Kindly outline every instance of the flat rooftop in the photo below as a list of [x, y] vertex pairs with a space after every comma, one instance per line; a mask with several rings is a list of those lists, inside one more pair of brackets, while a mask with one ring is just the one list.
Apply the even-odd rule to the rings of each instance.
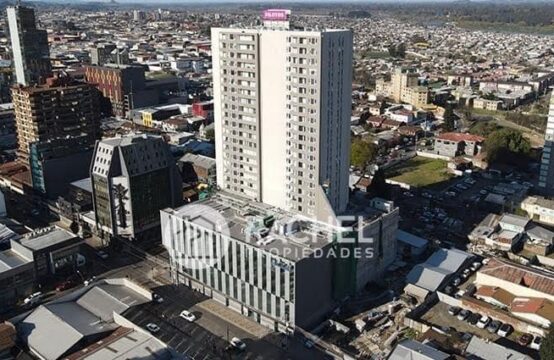
[[20, 255], [16, 252], [10, 249], [0, 252], [0, 273], [25, 265], [31, 262], [31, 260], [24, 257]]
[[[296, 261], [309, 256], [317, 249], [322, 249], [331, 243], [337, 234], [350, 229], [318, 221], [262, 203], [256, 202], [223, 192], [218, 192], [209, 198], [175, 209], [165, 209], [164, 212], [178, 217], [185, 218], [192, 222], [202, 226], [210, 226], [228, 234], [232, 238], [262, 249], [289, 260]], [[354, 221], [343, 225], [355, 227], [364, 226], [376, 220], [388, 212], [367, 206], [366, 200], [365, 207], [353, 204], [349, 208], [349, 215], [361, 216], [361, 225]], [[209, 218], [209, 208], [220, 214], [219, 219], [215, 224]], [[263, 225], [265, 219], [272, 218], [273, 224], [270, 228]], [[269, 233], [265, 236], [255, 236], [263, 229], [267, 229]], [[294, 230], [283, 230], [285, 228]]]
[[21, 245], [27, 248], [35, 251], [47, 248], [54, 245], [73, 239], [78, 236], [68, 231], [58, 227], [54, 227], [52, 228], [48, 228], [40, 229], [26, 235], [18, 241]]

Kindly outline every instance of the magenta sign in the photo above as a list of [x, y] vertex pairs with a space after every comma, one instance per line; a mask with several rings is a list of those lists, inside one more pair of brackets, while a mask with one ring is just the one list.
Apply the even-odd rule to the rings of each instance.
[[279, 9], [268, 9], [263, 11], [262, 15], [262, 19], [268, 21], [287, 21], [289, 17], [290, 11], [291, 10]]

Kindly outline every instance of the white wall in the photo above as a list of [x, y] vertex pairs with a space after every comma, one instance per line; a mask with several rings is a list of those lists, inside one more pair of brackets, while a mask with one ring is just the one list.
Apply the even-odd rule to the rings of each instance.
[[286, 96], [287, 92], [286, 87], [286, 39], [287, 33], [280, 31], [265, 31], [260, 34], [260, 75], [261, 83], [260, 87], [261, 141], [261, 161], [262, 167], [261, 172], [262, 202], [281, 208], [286, 208], [286, 161], [287, 157], [286, 150], [286, 130], [287, 117]]

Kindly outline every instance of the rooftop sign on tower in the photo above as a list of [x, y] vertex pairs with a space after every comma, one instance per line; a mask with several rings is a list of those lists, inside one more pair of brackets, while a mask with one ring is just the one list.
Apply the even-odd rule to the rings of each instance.
[[287, 9], [265, 9], [262, 14], [262, 19], [264, 23], [264, 27], [271, 28], [282, 28], [289, 29], [289, 20], [291, 11]]

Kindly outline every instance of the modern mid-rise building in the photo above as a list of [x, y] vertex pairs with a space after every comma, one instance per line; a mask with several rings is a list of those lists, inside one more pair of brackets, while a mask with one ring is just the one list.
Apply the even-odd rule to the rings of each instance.
[[217, 157], [217, 182], [221, 189], [251, 199], [316, 218], [325, 219], [345, 210], [348, 202], [348, 190], [352, 69], [352, 33], [348, 30], [325, 30], [319, 31], [287, 30], [288, 22], [283, 21], [283, 27], [261, 28], [252, 29], [234, 28], [212, 28], [215, 130], [215, 138]]
[[554, 196], [554, 156], [553, 152], [554, 148], [554, 96], [551, 96], [549, 108], [549, 112], [545, 136], [545, 144], [544, 144], [539, 177], [538, 186], [544, 195], [550, 197]]
[[45, 30], [37, 29], [34, 9], [24, 6], [19, 5], [15, 6], [11, 6], [7, 8], [7, 19], [13, 55], [13, 60], [17, 84], [18, 83], [25, 86], [40, 83], [45, 80], [51, 73], [51, 65], [47, 34]]
[[47, 198], [54, 200], [60, 196], [66, 194], [72, 182], [87, 177], [89, 174], [90, 165], [94, 149], [94, 145], [87, 134], [83, 135], [53, 139], [40, 142], [35, 142], [30, 144], [29, 162], [33, 189]]
[[96, 87], [102, 95], [104, 100], [101, 105], [101, 109], [104, 113], [121, 117], [125, 117], [130, 109], [154, 105], [158, 104], [158, 96], [152, 94], [152, 91], [145, 91], [145, 71], [143, 67], [130, 65], [107, 64], [104, 66], [85, 66], [85, 78], [88, 83]]
[[93, 191], [94, 213], [94, 226], [99, 234], [108, 240], [110, 236], [135, 240], [141, 240], [156, 236], [159, 240], [160, 209], [178, 206], [182, 201], [182, 184], [176, 164], [173, 159], [168, 146], [161, 137], [142, 135], [129, 136], [107, 139], [97, 142], [90, 171]]
[[64, 137], [87, 135], [89, 144], [93, 144], [100, 135], [98, 100], [93, 87], [87, 84], [73, 82], [66, 78], [49, 78], [46, 84], [38, 86], [17, 86], [12, 89], [12, 94], [15, 113], [18, 141], [18, 152], [22, 159], [29, 159], [30, 144]]
[[[290, 212], [229, 193], [219, 192], [209, 198], [177, 209], [165, 209], [161, 211], [162, 231], [162, 240], [169, 253], [171, 274], [174, 282], [187, 285], [240, 313], [276, 331], [289, 332], [296, 327], [309, 328], [322, 322], [343, 299], [358, 292], [370, 281], [377, 281], [384, 276], [384, 270], [396, 259], [396, 244], [395, 239], [400, 211], [390, 202], [374, 199], [364, 205], [360, 212], [353, 210], [352, 215], [360, 214], [364, 218], [351, 229], [344, 228], [308, 219]], [[355, 234], [350, 241], [340, 239], [341, 234]]]

